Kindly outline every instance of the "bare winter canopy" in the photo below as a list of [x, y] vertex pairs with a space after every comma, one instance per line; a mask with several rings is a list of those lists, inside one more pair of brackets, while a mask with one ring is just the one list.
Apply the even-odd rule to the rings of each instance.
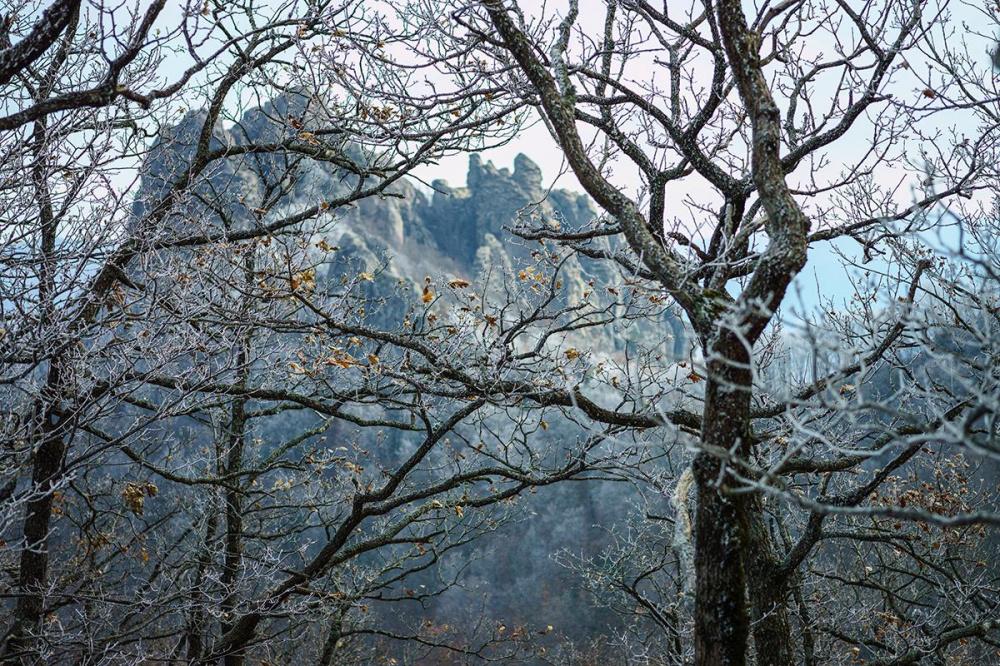
[[[990, 663], [1000, 659], [1000, 80], [993, 66], [1000, 5], [952, 0], [819, 1], [457, 0], [4, 1], [0, 21], [0, 660], [12, 663], [323, 663], [919, 664]], [[433, 180], [443, 161], [511, 145], [561, 167], [585, 196], [554, 188], [555, 177], [521, 154], [512, 173], [473, 155], [465, 188]]]

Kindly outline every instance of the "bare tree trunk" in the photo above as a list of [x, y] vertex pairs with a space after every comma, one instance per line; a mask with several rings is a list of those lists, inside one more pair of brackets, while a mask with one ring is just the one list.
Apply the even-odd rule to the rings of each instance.
[[696, 563], [695, 648], [697, 665], [739, 666], [745, 663], [745, 652], [749, 628], [749, 620], [745, 606], [745, 580], [738, 523], [738, 513], [734, 502], [720, 493], [713, 485], [718, 475], [719, 463], [706, 454], [699, 454], [695, 464], [698, 484], [695, 538]]
[[338, 649], [338, 644], [342, 635], [342, 615], [339, 611], [332, 621], [331, 620], [327, 638], [324, 644], [319, 663], [322, 666], [334, 666]]
[[[240, 479], [234, 478], [225, 493], [225, 511], [226, 527], [224, 561], [221, 582], [226, 595], [221, 602], [223, 616], [221, 630], [224, 635], [232, 628], [237, 609], [240, 566], [242, 562], [242, 539], [243, 535], [242, 510], [242, 491], [239, 487]], [[233, 402], [232, 411], [227, 440], [228, 454], [226, 473], [231, 475], [239, 472], [242, 467], [246, 418], [245, 409], [246, 399], [238, 398]], [[225, 655], [224, 662], [226, 666], [242, 666], [244, 659], [243, 650]], [[240, 362], [244, 364], [246, 356], [245, 347], [240, 354]]]
[[[31, 494], [27, 503], [23, 529], [24, 541], [20, 558], [18, 584], [19, 596], [15, 610], [15, 623], [8, 642], [7, 651], [9, 655], [31, 654], [31, 635], [40, 624], [44, 610], [45, 591], [47, 584], [49, 559], [48, 542], [54, 489], [58, 482], [66, 449], [53, 398], [40, 412], [39, 443], [34, 455]], [[62, 385], [62, 363], [54, 359], [50, 365], [46, 387], [53, 388]]]
[[746, 650], [750, 624], [746, 604], [745, 544], [741, 527], [739, 499], [726, 495], [726, 473], [719, 458], [711, 450], [728, 450], [745, 445], [749, 419], [749, 372], [746, 368], [746, 352], [730, 343], [726, 347], [721, 343], [716, 345], [715, 356], [708, 364], [709, 375], [705, 395], [702, 440], [707, 450], [697, 454], [693, 468], [698, 489], [695, 533], [696, 591], [695, 624], [695, 662], [700, 665], [739, 666], [746, 663]]
[[760, 495], [748, 496], [743, 505], [747, 545], [747, 591], [753, 626], [753, 633], [757, 664], [761, 666], [789, 666], [795, 663], [795, 653], [790, 621], [789, 596], [787, 578], [777, 576], [777, 556], [772, 536], [765, 518], [765, 506]]
[[[236, 616], [243, 550], [243, 500], [242, 478], [237, 475], [242, 471], [247, 425], [246, 398], [238, 397], [233, 401], [225, 440], [227, 460], [224, 471], [231, 479], [225, 493], [225, 513], [226, 525], [224, 561], [221, 581], [226, 595], [222, 601], [222, 618], [221, 629], [223, 636], [231, 630]], [[250, 366], [250, 350], [253, 334], [252, 329], [247, 329], [241, 337], [237, 359], [238, 387], [245, 389], [249, 380]], [[226, 655], [224, 660], [225, 666], [242, 666], [245, 660], [245, 652], [241, 649]], [[244, 276], [247, 285], [251, 285], [254, 272], [253, 254], [249, 254], [244, 263]], [[252, 304], [249, 298], [244, 298], [243, 313], [248, 321]]]
[[217, 516], [214, 507], [210, 506], [205, 529], [205, 541], [197, 559], [198, 564], [193, 588], [192, 603], [193, 609], [185, 631], [185, 639], [181, 645], [186, 644], [186, 658], [189, 663], [195, 663], [201, 658], [204, 648], [204, 633], [206, 621], [205, 602], [206, 571], [210, 564], [212, 555], [211, 550], [211, 543], [216, 538]]
[[791, 589], [798, 611], [800, 631], [802, 636], [803, 666], [817, 666], [818, 662], [816, 658], [812, 622], [808, 607], [805, 602], [802, 593], [801, 580], [797, 579], [790, 582]]
[[752, 619], [758, 664], [789, 665], [795, 661], [784, 586], [774, 583], [775, 550], [764, 516], [764, 506], [759, 496], [728, 495], [729, 474], [720, 460], [720, 452], [727, 451], [745, 460], [750, 452], [750, 400], [752, 389], [749, 353], [742, 340], [725, 335], [710, 349], [702, 437], [706, 449], [696, 457], [694, 468], [698, 491], [695, 543], [696, 579], [695, 641], [696, 664], [744, 664]]
[[[33, 439], [32, 482], [23, 525], [23, 543], [20, 558], [18, 580], [19, 597], [15, 609], [14, 625], [8, 639], [7, 652], [11, 656], [22, 652], [31, 653], [30, 636], [40, 624], [44, 611], [44, 598], [48, 575], [48, 541], [54, 490], [58, 482], [66, 450], [59, 406], [65, 384], [64, 362], [58, 340], [53, 340], [50, 349], [55, 350], [49, 361], [44, 388], [35, 408], [35, 435]], [[40, 311], [39, 326], [43, 336], [51, 337], [56, 310], [56, 246], [58, 221], [55, 215], [48, 183], [47, 130], [45, 120], [35, 123], [32, 137], [34, 157], [31, 175], [35, 197], [39, 208], [39, 238], [40, 242], [38, 296]]]

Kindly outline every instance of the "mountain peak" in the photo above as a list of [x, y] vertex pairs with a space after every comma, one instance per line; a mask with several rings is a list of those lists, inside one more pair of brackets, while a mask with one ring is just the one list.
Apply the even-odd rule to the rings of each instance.
[[524, 153], [519, 153], [514, 160], [514, 179], [521, 184], [529, 188], [541, 187], [542, 181], [542, 172], [539, 166]]
[[470, 189], [477, 189], [487, 183], [498, 180], [507, 181], [521, 186], [528, 192], [541, 191], [542, 181], [542, 172], [536, 163], [523, 153], [519, 153], [514, 160], [514, 170], [513, 175], [508, 168], [497, 168], [491, 160], [484, 161], [480, 154], [472, 152], [469, 156], [469, 165], [467, 175], [467, 184]]

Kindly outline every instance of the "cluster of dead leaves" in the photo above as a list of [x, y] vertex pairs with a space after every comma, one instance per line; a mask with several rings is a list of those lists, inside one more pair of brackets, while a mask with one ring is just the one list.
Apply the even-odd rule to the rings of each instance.
[[316, 286], [316, 270], [313, 268], [309, 268], [292, 275], [290, 279], [290, 286], [293, 292], [310, 292], [314, 290]]
[[156, 496], [158, 489], [156, 485], [150, 482], [141, 483], [127, 482], [121, 494], [126, 507], [134, 514], [139, 516], [143, 515], [145, 499]]

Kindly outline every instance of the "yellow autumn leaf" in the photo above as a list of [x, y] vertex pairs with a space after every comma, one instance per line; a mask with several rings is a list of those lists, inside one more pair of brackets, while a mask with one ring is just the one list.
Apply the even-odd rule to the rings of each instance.
[[463, 279], [453, 279], [448, 282], [448, 284], [450, 287], [458, 289], [463, 289], [468, 287], [472, 284], [468, 281]]
[[326, 365], [331, 365], [346, 369], [352, 367], [357, 363], [356, 359], [349, 354], [339, 349], [334, 349], [333, 352], [325, 361]]
[[146, 492], [143, 485], [130, 482], [127, 482], [121, 494], [124, 502], [131, 512], [138, 516], [143, 515]]
[[316, 272], [314, 268], [310, 268], [297, 273], [290, 278], [290, 285], [293, 291], [311, 291], [315, 289], [316, 285], [315, 276], [316, 278]]
[[358, 279], [370, 282], [374, 281], [374, 277], [373, 273], [369, 272], [362, 272], [358, 274]]
[[430, 287], [424, 287], [421, 298], [422, 302], [426, 304], [434, 300], [434, 295], [433, 291], [428, 288]]
[[576, 348], [571, 347], [567, 349], [564, 353], [567, 359], [571, 361], [579, 358], [581, 354]]

